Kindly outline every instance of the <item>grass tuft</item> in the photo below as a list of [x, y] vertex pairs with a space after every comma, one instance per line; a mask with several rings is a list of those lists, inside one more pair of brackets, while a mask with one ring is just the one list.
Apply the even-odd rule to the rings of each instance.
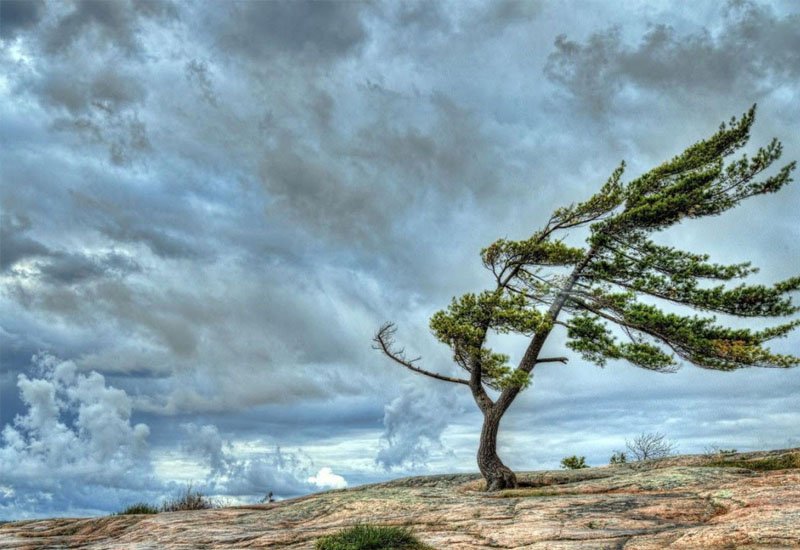
[[315, 546], [316, 550], [433, 550], [418, 540], [408, 528], [404, 527], [361, 524], [343, 530], [337, 533], [318, 539]]

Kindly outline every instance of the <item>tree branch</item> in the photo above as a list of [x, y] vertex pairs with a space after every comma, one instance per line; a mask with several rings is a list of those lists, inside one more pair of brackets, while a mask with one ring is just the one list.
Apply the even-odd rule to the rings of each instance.
[[403, 349], [393, 349], [394, 341], [394, 335], [396, 331], [395, 323], [385, 323], [380, 328], [373, 339], [376, 345], [372, 348], [383, 352], [388, 357], [397, 363], [415, 372], [440, 380], [455, 383], [470, 385], [468, 380], [446, 376], [423, 369], [413, 364], [420, 358], [410, 359], [406, 359]]
[[565, 364], [569, 361], [567, 357], [552, 357], [550, 358], [539, 358], [534, 362], [538, 363], [559, 362], [563, 364]]
[[[583, 260], [575, 266], [572, 273], [558, 294], [548, 310], [547, 315], [551, 322], [555, 324], [562, 309], [567, 302], [571, 291], [575, 283], [579, 278], [584, 268], [590, 263], [597, 252], [596, 248], [590, 248]], [[529, 374], [537, 363], [538, 356], [542, 349], [552, 329], [546, 328], [536, 333], [531, 340], [522, 359], [516, 369]], [[521, 391], [519, 387], [511, 386], [504, 389], [496, 401], [494, 406], [503, 414]]]
[[[611, 321], [626, 330], [634, 330], [655, 338], [659, 342], [663, 343], [677, 355], [683, 359], [690, 360], [690, 350], [686, 349], [678, 343], [652, 329], [629, 323], [622, 317], [620, 312], [615, 311], [616, 315], [611, 315], [586, 303], [575, 298], [570, 298], [570, 300], [577, 304], [581, 308], [586, 310], [604, 319]], [[604, 306], [598, 304], [597, 308], [603, 308]]]

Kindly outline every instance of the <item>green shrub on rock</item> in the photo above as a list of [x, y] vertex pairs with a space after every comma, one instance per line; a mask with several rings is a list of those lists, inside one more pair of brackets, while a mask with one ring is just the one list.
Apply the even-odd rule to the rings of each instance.
[[142, 502], [130, 505], [116, 515], [148, 514], [156, 514], [160, 511], [158, 507]]
[[585, 461], [585, 456], [579, 456], [574, 455], [572, 456], [563, 458], [561, 461], [561, 468], [571, 470], [589, 468]]
[[351, 527], [330, 535], [318, 539], [315, 546], [316, 550], [432, 550], [430, 547], [420, 542], [408, 528], [393, 526], [382, 526], [363, 524]]
[[627, 456], [625, 452], [619, 451], [614, 451], [610, 458], [609, 463], [610, 465], [619, 464], [623, 464], [627, 463]]

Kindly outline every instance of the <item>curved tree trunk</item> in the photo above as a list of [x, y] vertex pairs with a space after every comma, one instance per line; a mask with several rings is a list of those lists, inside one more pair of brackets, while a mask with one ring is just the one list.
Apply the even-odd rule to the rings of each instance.
[[516, 477], [513, 471], [503, 464], [497, 454], [496, 447], [498, 428], [502, 415], [494, 411], [487, 411], [484, 415], [484, 421], [481, 433], [477, 459], [480, 471], [487, 483], [486, 491], [496, 491], [509, 488], [515, 488], [517, 484]]

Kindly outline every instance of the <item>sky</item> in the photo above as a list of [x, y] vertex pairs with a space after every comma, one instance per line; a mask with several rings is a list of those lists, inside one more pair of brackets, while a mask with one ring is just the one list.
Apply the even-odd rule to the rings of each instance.
[[[625, 2], [545, 1], [329, 2], [3, 1], [0, 7], [0, 201], [0, 519], [108, 514], [138, 501], [157, 503], [191, 485], [224, 503], [253, 503], [270, 491], [280, 498], [411, 475], [473, 471], [481, 418], [466, 388], [418, 376], [391, 364], [370, 347], [380, 324], [395, 321], [398, 340], [429, 369], [457, 376], [448, 351], [430, 334], [427, 319], [457, 295], [489, 287], [493, 279], [480, 263], [479, 250], [499, 238], [523, 239], [542, 226], [553, 209], [589, 197], [625, 159], [628, 180], [661, 163], [758, 103], [749, 152], [777, 137], [784, 142], [784, 162], [800, 158], [800, 5], [791, 1]], [[537, 367], [532, 385], [512, 406], [501, 424], [499, 455], [515, 470], [557, 468], [561, 457], [576, 454], [599, 466], [639, 432], [663, 432], [682, 453], [701, 453], [713, 447], [747, 450], [800, 446], [800, 370], [750, 369], [726, 373], [687, 367], [666, 375], [614, 363], [600, 369], [566, 350], [564, 333], [555, 330], [545, 350], [572, 360]], [[800, 185], [794, 184], [777, 194], [754, 198], [720, 217], [688, 222], [658, 235], [659, 242], [707, 253], [718, 263], [751, 261], [762, 269], [752, 280], [772, 283], [798, 273]], [[526, 342], [504, 337], [502, 350], [519, 359]], [[798, 352], [800, 332], [774, 345], [774, 351]]]

